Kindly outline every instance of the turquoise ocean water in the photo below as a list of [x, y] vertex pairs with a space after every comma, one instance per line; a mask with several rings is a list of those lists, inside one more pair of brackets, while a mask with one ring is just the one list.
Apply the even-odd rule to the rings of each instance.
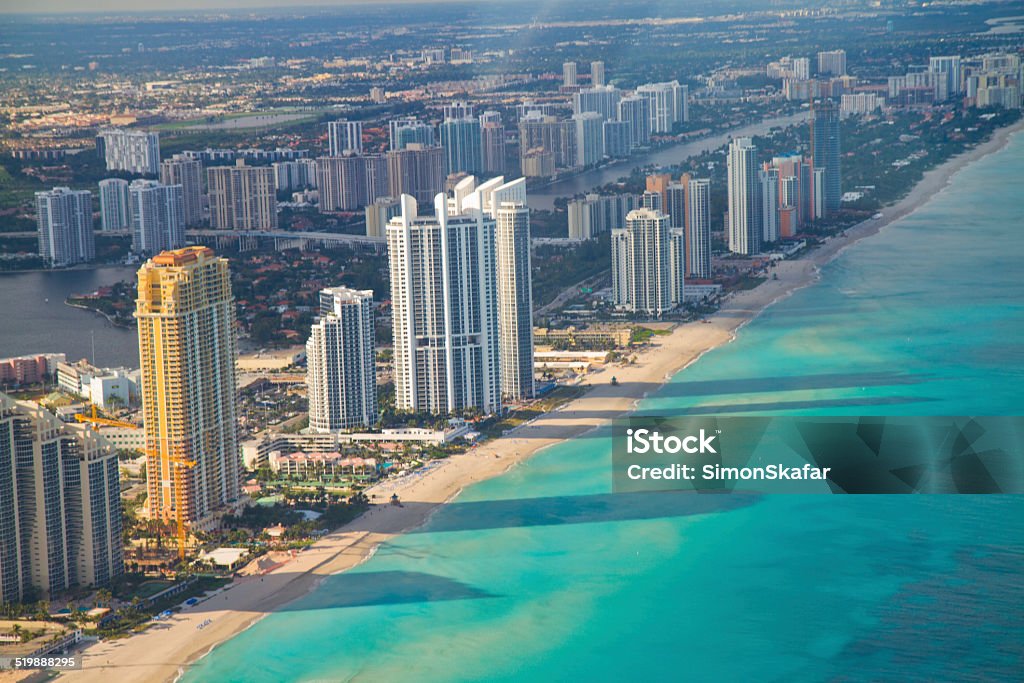
[[[424, 527], [385, 545], [362, 567], [327, 580], [318, 590], [218, 648], [184, 676], [186, 681], [760, 680], [1019, 680], [1024, 666], [1024, 498], [1013, 496], [705, 496], [637, 497], [610, 494], [610, 438], [602, 431], [548, 450], [500, 478], [474, 485]], [[1024, 200], [1024, 135], [1016, 135], [1009, 146], [958, 173], [953, 185], [917, 212], [851, 248], [823, 270], [822, 281], [775, 305], [742, 330], [735, 342], [709, 353], [641, 405], [644, 412], [978, 415], [1020, 414], [1024, 390]]]

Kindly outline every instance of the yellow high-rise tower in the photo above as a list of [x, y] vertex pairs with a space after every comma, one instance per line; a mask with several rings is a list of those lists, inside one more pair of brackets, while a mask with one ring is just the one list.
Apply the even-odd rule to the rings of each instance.
[[237, 442], [235, 361], [236, 351], [234, 299], [231, 290], [228, 262], [206, 247], [190, 247], [161, 253], [147, 261], [139, 270], [136, 309], [139, 337], [143, 405], [148, 456], [147, 465], [148, 506], [151, 517], [171, 520], [179, 518], [196, 525], [239, 496], [241, 466]]

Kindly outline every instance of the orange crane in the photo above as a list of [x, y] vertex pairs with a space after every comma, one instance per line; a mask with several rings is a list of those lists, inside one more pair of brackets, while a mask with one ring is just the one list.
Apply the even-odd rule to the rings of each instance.
[[[157, 449], [146, 448], [142, 451], [150, 458], [154, 457], [169, 462], [174, 468], [174, 484], [176, 495], [176, 523], [179, 560], [184, 561], [187, 538], [187, 530], [184, 518], [184, 507], [183, 502], [185, 495], [184, 469], [190, 469], [196, 467], [197, 461], [179, 456], [161, 454]], [[127, 422], [113, 419], [98, 417], [96, 405], [92, 404], [91, 416], [76, 413], [75, 418], [78, 422], [91, 424], [94, 430], [98, 430], [101, 425], [106, 426], [137, 429], [137, 425]]]

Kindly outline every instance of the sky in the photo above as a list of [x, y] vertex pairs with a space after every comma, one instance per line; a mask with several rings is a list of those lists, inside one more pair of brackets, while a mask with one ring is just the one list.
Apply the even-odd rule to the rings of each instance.
[[299, 7], [323, 7], [365, 4], [389, 4], [401, 2], [422, 2], [428, 0], [300, 0], [296, 3], [285, 0], [0, 0], [0, 13], [56, 13], [170, 11], [264, 8], [286, 9], [290, 6]]

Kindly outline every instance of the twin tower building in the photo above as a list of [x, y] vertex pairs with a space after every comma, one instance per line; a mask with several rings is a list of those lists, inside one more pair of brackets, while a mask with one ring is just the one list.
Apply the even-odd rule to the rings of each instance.
[[[453, 196], [437, 194], [432, 206], [422, 206], [410, 195], [402, 195], [398, 212], [386, 227], [390, 274], [396, 409], [434, 414], [491, 413], [499, 410], [503, 402], [534, 397], [532, 305], [529, 216], [524, 178], [507, 182], [500, 176], [480, 184], [471, 175], [455, 186]], [[307, 348], [310, 427], [318, 432], [372, 425], [377, 416], [372, 303], [373, 292], [334, 287], [321, 293], [321, 318], [313, 327]]]

